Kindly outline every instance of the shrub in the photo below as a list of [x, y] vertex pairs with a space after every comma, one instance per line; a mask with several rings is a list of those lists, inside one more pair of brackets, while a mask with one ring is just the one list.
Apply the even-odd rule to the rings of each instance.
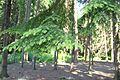
[[54, 60], [53, 55], [54, 54], [45, 53], [41, 53], [38, 55], [37, 55], [36, 59], [37, 57], [37, 62], [47, 62], [48, 63], [53, 62], [53, 58]]

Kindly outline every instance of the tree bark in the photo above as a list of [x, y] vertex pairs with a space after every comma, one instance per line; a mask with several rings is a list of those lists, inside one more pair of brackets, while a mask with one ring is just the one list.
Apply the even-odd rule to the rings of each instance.
[[54, 53], [54, 70], [57, 70], [57, 62], [58, 56], [57, 49]]
[[23, 68], [24, 62], [24, 47], [22, 47], [22, 63], [21, 67]]
[[[7, 29], [10, 25], [10, 21], [11, 7], [11, 0], [5, 0], [5, 5], [4, 14], [4, 18], [3, 22], [2, 29], [3, 30]], [[6, 50], [4, 50], [2, 56], [2, 66], [1, 77], [9, 77], [9, 76], [7, 72], [7, 63], [8, 51]], [[8, 42], [9, 38], [7, 32], [5, 35], [4, 33], [3, 40], [3, 47], [6, 47], [7, 46], [9, 41]]]
[[71, 58], [70, 71], [74, 70], [73, 69], [73, 67], [75, 60], [75, 47], [73, 45], [73, 48], [71, 52]]
[[79, 41], [78, 36], [78, 27], [77, 22], [78, 24], [77, 19], [77, 0], [74, 0], [74, 23], [75, 35], [75, 44], [76, 42], [75, 49], [75, 58], [77, 62], [78, 49], [77, 44], [78, 46], [78, 39]]
[[31, 6], [31, 2], [33, 1], [29, 0], [26, 0], [26, 2], [25, 9], [26, 7], [25, 16], [25, 21], [23, 22], [28, 22], [30, 18]]
[[36, 56], [33, 56], [33, 61], [32, 59], [33, 65], [33, 70], [36, 70]]
[[112, 56], [112, 60], [114, 64], [115, 69], [114, 72], [115, 74], [114, 79], [117, 80], [119, 80], [116, 78], [118, 78], [117, 74], [118, 76], [118, 68], [117, 55], [117, 47], [116, 40], [116, 36], [117, 32], [116, 34], [116, 28], [117, 18], [115, 12], [112, 12], [112, 16], [111, 27], [111, 50], [112, 48], [111, 52]]
[[107, 39], [106, 30], [104, 28], [104, 42], [105, 46], [104, 44], [105, 48], [106, 60], [107, 62], [108, 60], [108, 54], [107, 43]]
[[91, 35], [89, 33], [88, 40], [88, 48], [87, 46], [89, 57], [89, 62], [88, 71], [90, 71], [92, 67], [91, 66], [91, 62], [92, 56], [91, 45], [90, 47], [91, 43]]
[[69, 31], [70, 26], [69, 28], [70, 22], [69, 16], [70, 12], [70, 0], [65, 0], [65, 11], [66, 9], [65, 16], [65, 28], [64, 29], [65, 33], [68, 33]]
[[[30, 0], [26, 0], [25, 5], [25, 10], [26, 8], [25, 13], [25, 15], [24, 22], [28, 22], [30, 18], [31, 9], [31, 5], [32, 1]], [[24, 60], [25, 56], [24, 49], [26, 47], [22, 47], [22, 67], [23, 69]], [[28, 53], [26, 53], [27, 55], [28, 58]]]

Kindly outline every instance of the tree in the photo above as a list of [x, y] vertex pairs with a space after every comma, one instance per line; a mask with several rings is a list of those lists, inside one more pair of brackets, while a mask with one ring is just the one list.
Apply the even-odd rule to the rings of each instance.
[[77, 14], [78, 16], [77, 11], [77, 0], [74, 0], [74, 23], [75, 35], [75, 44], [76, 42], [75, 46], [75, 53], [76, 51], [75, 56], [76, 61], [77, 60], [77, 56], [78, 52], [77, 53], [78, 47], [76, 45], [78, 45], [78, 39], [79, 41], [78, 36], [78, 24], [77, 19], [78, 21]]
[[[11, 0], [5, 0], [4, 14], [4, 18], [2, 28], [2, 30], [6, 30], [10, 25], [10, 21], [11, 7]], [[2, 56], [2, 67], [1, 76], [4, 77], [8, 77], [7, 70], [7, 60], [8, 54], [8, 50], [4, 50]], [[7, 33], [3, 35], [3, 47], [6, 47], [8, 45], [9, 37]]]
[[[24, 24], [25, 23], [27, 23], [29, 21], [30, 17], [31, 9], [31, 5], [32, 1], [30, 0], [26, 0], [25, 9], [26, 7], [25, 12]], [[24, 51], [24, 47], [26, 46], [23, 46], [22, 51], [22, 67], [23, 69], [24, 60], [25, 52]], [[28, 51], [26, 54], [28, 55]]]

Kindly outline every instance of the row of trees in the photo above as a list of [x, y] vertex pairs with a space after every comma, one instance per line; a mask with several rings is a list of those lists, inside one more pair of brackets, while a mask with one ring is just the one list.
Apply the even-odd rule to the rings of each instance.
[[[72, 50], [73, 54], [72, 56], [74, 56], [72, 61], [77, 58], [78, 51], [80, 51], [84, 56], [86, 61], [87, 59], [87, 54], [89, 58], [89, 65], [91, 65], [91, 60], [92, 62], [93, 55], [99, 55], [103, 54], [106, 58], [107, 61], [110, 58], [107, 56], [111, 56], [111, 58], [114, 63], [115, 68], [116, 80], [117, 80], [118, 68], [119, 55], [118, 51], [120, 47], [119, 42], [120, 44], [120, 38], [119, 40], [120, 35], [119, 28], [119, 18], [120, 8], [119, 1], [115, 0], [83, 0], [85, 1], [79, 0], [41, 0], [0, 0], [1, 12], [0, 16], [1, 28], [2, 32], [0, 34], [1, 38], [0, 39], [2, 43], [1, 51], [1, 53], [3, 49], [2, 73], [1, 71], [2, 76], [8, 77], [7, 70], [7, 57], [8, 53], [13, 51], [14, 50], [20, 51], [24, 48], [25, 51], [29, 52], [29, 51], [36, 55], [36, 53], [41, 52], [47, 52], [49, 53], [51, 49], [56, 49], [58, 50], [63, 49]], [[79, 17], [77, 16], [82, 14], [78, 14], [77, 7], [77, 3], [85, 5], [83, 9], [84, 12], [82, 17], [78, 18]], [[90, 70], [91, 66], [89, 66]]]

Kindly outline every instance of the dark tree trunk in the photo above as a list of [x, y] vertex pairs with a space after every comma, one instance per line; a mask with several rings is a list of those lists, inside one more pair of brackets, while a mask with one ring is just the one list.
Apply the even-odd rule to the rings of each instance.
[[57, 62], [58, 56], [57, 49], [54, 53], [54, 70], [57, 70]]
[[24, 47], [22, 47], [22, 63], [21, 67], [23, 68], [24, 62]]
[[87, 45], [85, 43], [85, 47], [84, 56], [86, 62], [87, 60]]
[[111, 35], [111, 45], [112, 51], [111, 52], [113, 59], [112, 59], [114, 63], [115, 70], [114, 74], [115, 73], [114, 79], [117, 80], [118, 80], [118, 67], [117, 54], [117, 38], [116, 40], [117, 36], [116, 29], [117, 18], [115, 13], [113, 12], [112, 11], [112, 15], [111, 28], [111, 32], [112, 30]]
[[[11, 8], [11, 0], [5, 0], [5, 4], [4, 13], [4, 18], [3, 23], [2, 30], [4, 30], [8, 28], [10, 24], [10, 20]], [[4, 77], [9, 77], [7, 73], [7, 63], [8, 51], [6, 50], [4, 50], [2, 56], [2, 67], [1, 76]], [[3, 47], [6, 47], [8, 45], [9, 39], [8, 34], [4, 34], [3, 37]]]
[[33, 61], [32, 59], [33, 65], [33, 70], [36, 70], [36, 56], [33, 56]]

